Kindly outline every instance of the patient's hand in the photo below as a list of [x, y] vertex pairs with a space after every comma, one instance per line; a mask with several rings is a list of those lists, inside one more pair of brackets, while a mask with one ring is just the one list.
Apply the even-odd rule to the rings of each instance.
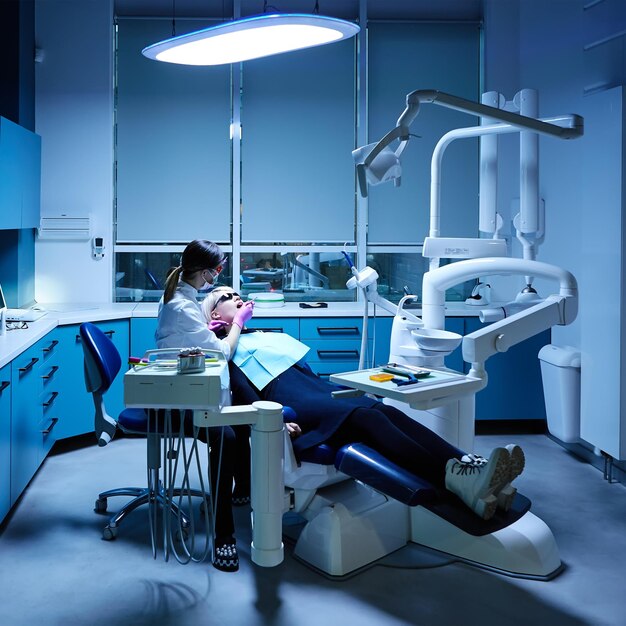
[[285, 426], [290, 437], [294, 438], [298, 436], [302, 433], [300, 426], [296, 423], [291, 422], [287, 422], [286, 421]]

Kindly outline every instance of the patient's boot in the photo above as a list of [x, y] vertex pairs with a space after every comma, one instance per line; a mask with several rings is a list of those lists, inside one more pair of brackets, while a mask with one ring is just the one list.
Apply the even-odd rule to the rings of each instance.
[[497, 490], [497, 503], [499, 507], [507, 511], [511, 508], [517, 490], [510, 483], [521, 474], [525, 466], [525, 456], [521, 446], [514, 444], [508, 444], [506, 448], [510, 456], [510, 466], [508, 479], [501, 488]]
[[[505, 449], [509, 452], [509, 473], [502, 484], [498, 485], [493, 493], [497, 498], [497, 506], [507, 511], [511, 508], [517, 489], [511, 485], [512, 481], [521, 474], [525, 466], [525, 456], [521, 447], [515, 444], [508, 444]], [[460, 460], [465, 463], [472, 463], [479, 466], [486, 464], [488, 460], [482, 456], [471, 454], [466, 454]]]
[[446, 469], [445, 484], [446, 488], [460, 497], [462, 501], [478, 515], [486, 520], [491, 518], [495, 512], [497, 505], [497, 498], [494, 494], [498, 488], [506, 484], [510, 475], [510, 452], [505, 448], [494, 448], [488, 460], [472, 455], [465, 455], [462, 460], [451, 459], [447, 462]]

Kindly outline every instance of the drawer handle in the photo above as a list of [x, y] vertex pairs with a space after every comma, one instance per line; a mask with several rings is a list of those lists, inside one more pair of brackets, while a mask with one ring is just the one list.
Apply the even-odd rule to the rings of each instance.
[[263, 332], [272, 332], [283, 333], [285, 332], [283, 328], [281, 327], [270, 327], [266, 328], [259, 328], [255, 329], [255, 330]]
[[332, 373], [319, 372], [315, 372], [317, 377], [328, 380]]
[[[103, 334], [107, 335], [111, 340], [112, 336], [117, 332], [114, 330], [110, 330], [106, 331], [103, 331]], [[78, 333], [75, 337], [76, 342], [80, 343], [82, 340], [81, 336]]]
[[317, 330], [320, 335], [327, 334], [334, 334], [339, 333], [360, 335], [359, 327], [319, 327], [318, 325]]
[[37, 358], [33, 357], [32, 359], [31, 357], [31, 362], [23, 368], [19, 368], [19, 372], [22, 373], [28, 372], [39, 360], [39, 358]]
[[351, 350], [317, 350], [318, 358], [328, 358], [346, 356], [350, 356], [355, 358], [359, 358], [359, 352], [355, 349]]
[[55, 391], [51, 393], [51, 396], [48, 401], [43, 403], [42, 406], [47, 407], [51, 406], [59, 394], [60, 393]]
[[49, 426], [40, 432], [44, 435], [49, 435], [52, 430], [55, 426], [59, 420], [59, 418], [51, 418], [51, 419]]
[[3, 381], [0, 385], [0, 393], [10, 386], [10, 381]]
[[53, 350], [56, 345], [58, 345], [59, 341], [57, 340], [53, 340], [50, 345], [46, 348], [44, 348], [42, 352], [47, 353]]
[[53, 366], [48, 374], [41, 377], [42, 379], [47, 380], [51, 379], [59, 368], [59, 366]]

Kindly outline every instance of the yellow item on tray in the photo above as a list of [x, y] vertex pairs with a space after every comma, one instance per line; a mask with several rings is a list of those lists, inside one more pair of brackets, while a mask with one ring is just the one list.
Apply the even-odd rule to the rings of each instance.
[[394, 375], [389, 373], [379, 373], [377, 374], [373, 374], [369, 376], [370, 380], [372, 380], [378, 382], [386, 382], [392, 380], [394, 377]]

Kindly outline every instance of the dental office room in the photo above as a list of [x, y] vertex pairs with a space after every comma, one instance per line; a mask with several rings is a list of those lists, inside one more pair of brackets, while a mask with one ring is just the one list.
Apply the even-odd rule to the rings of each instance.
[[452, 625], [464, 624], [621, 625], [626, 618], [621, 557], [626, 554], [626, 444], [623, 248], [624, 110], [626, 3], [616, 0], [2, 0], [0, 18], [4, 56], [0, 116], [0, 616], [1, 624], [302, 625], [325, 623]]

